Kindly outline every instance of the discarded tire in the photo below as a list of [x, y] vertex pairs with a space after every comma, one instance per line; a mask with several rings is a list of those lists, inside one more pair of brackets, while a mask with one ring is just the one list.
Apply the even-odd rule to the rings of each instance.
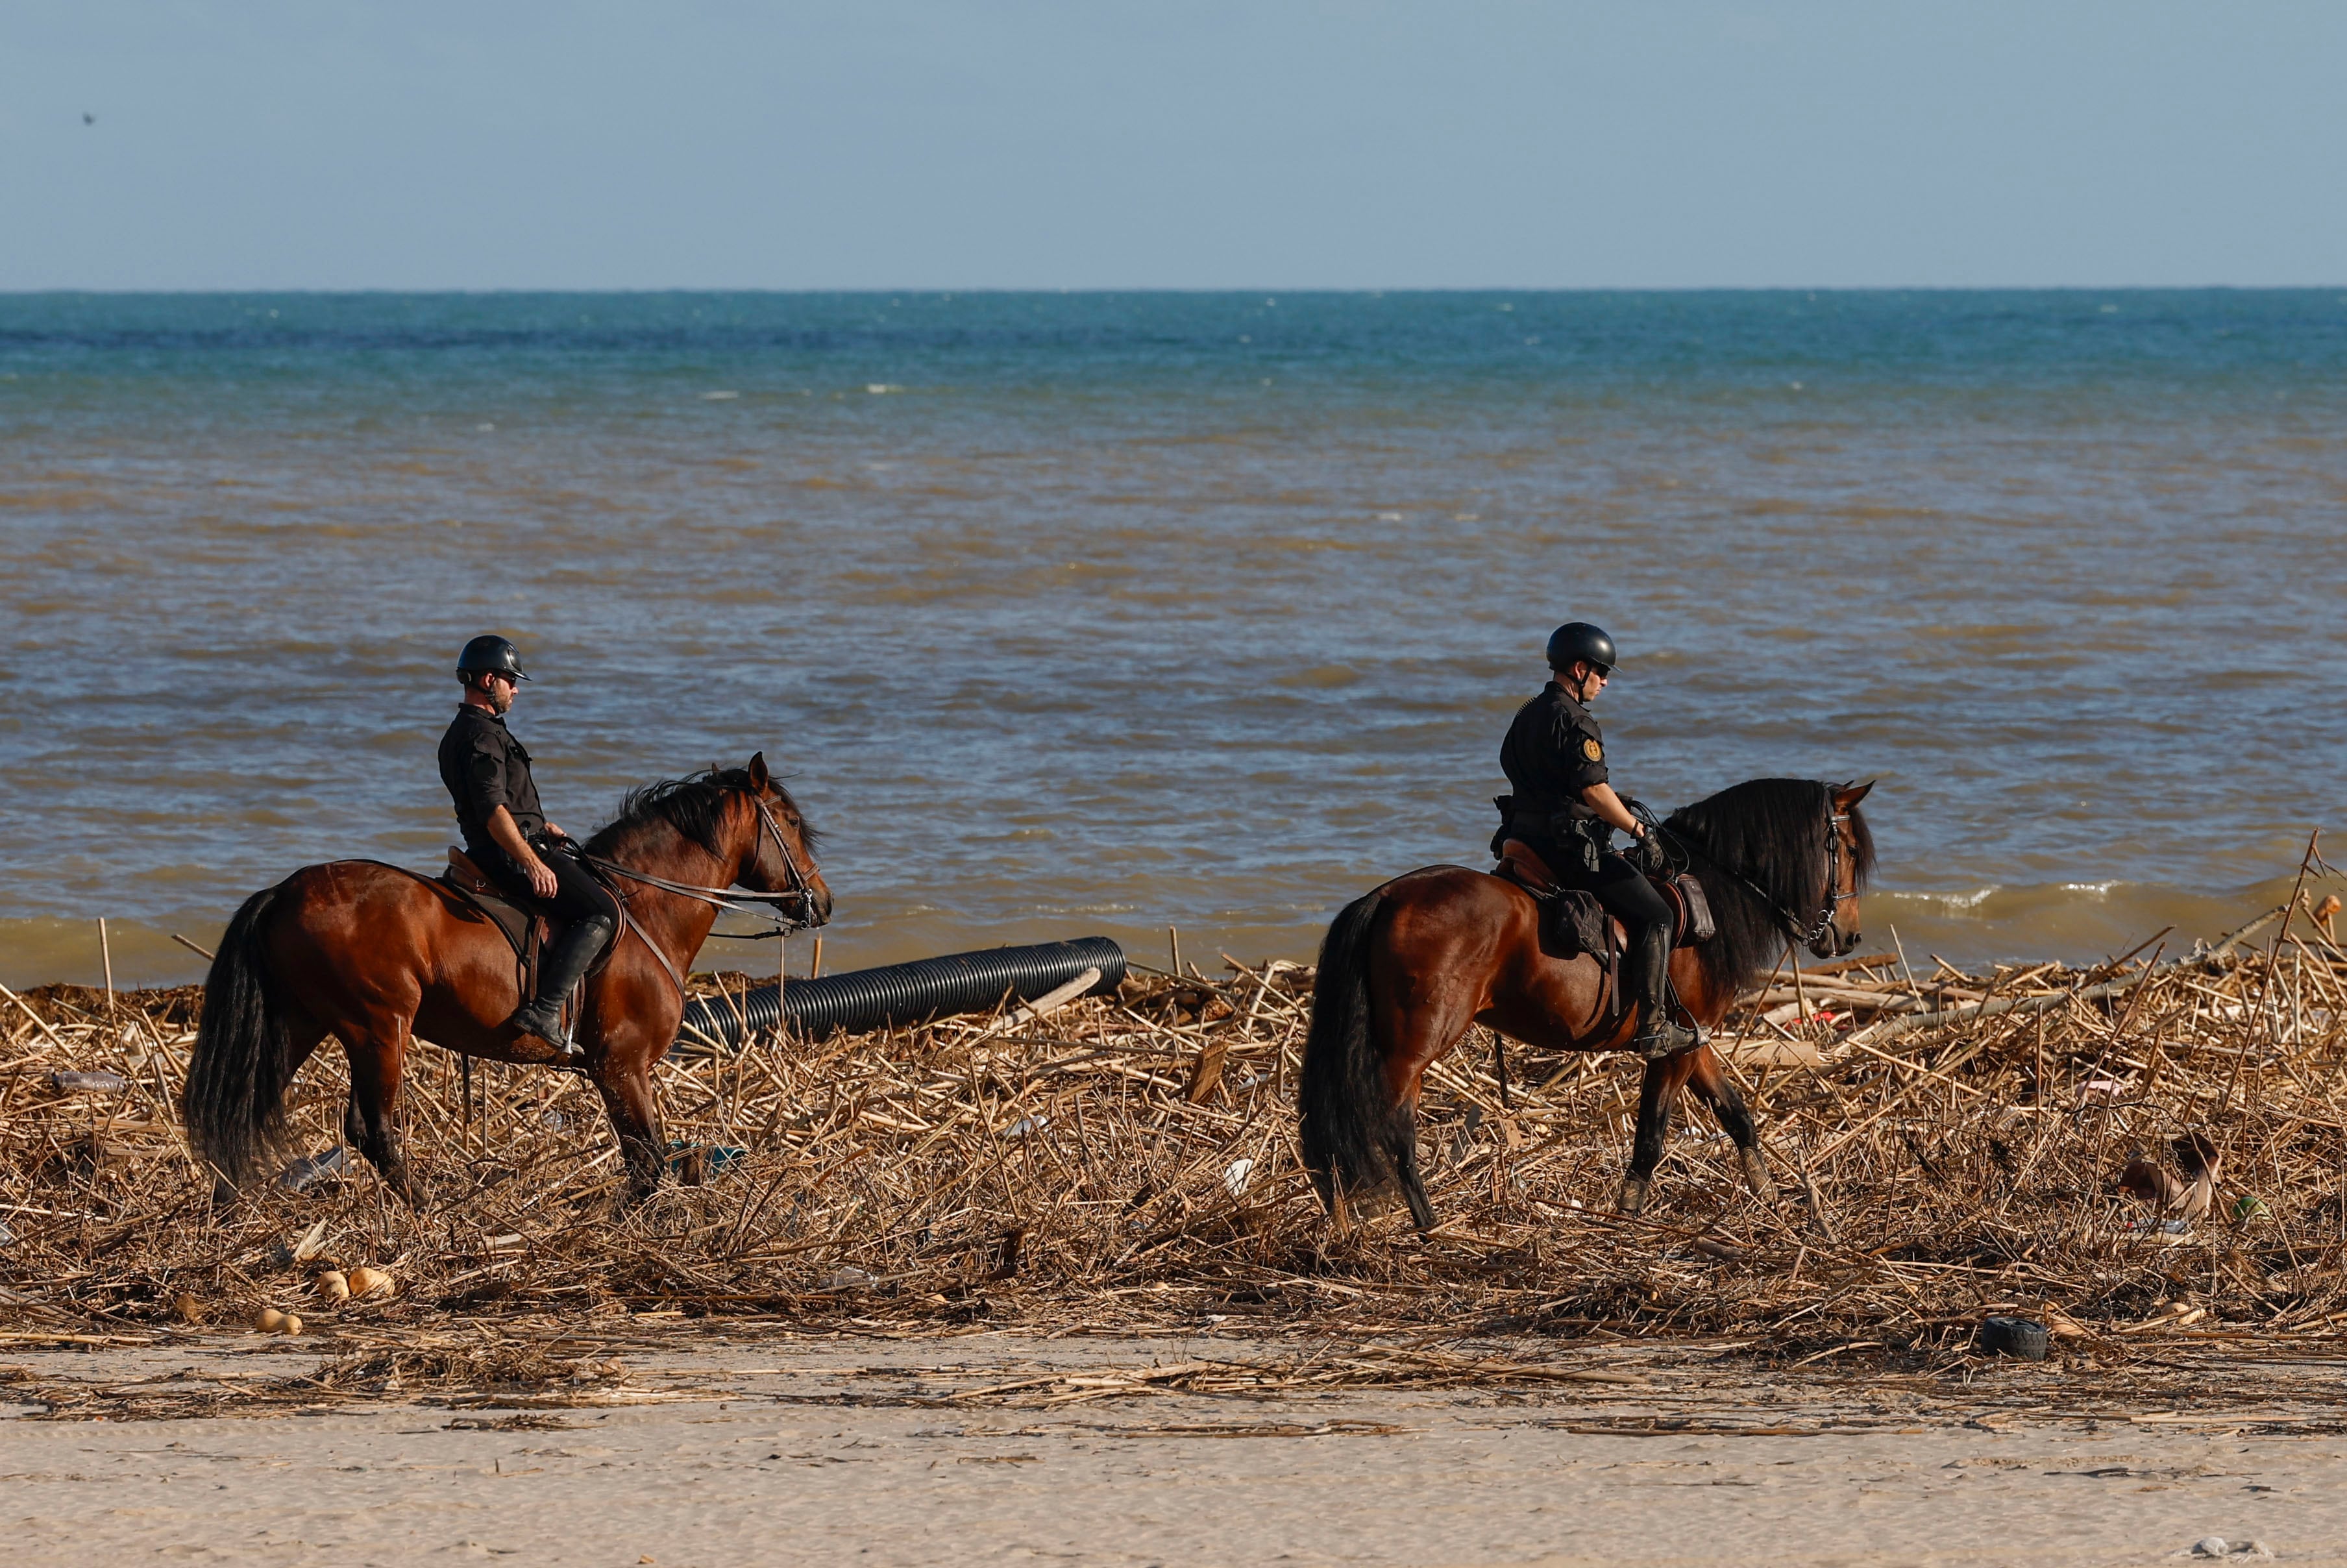
[[1983, 1321], [1979, 1337], [1980, 1348], [1985, 1351], [2029, 1360], [2045, 1360], [2048, 1349], [2048, 1331], [2045, 1325], [2031, 1320], [2009, 1317], [1990, 1317]]
[[[1126, 973], [1126, 957], [1113, 938], [1092, 937], [1069, 941], [987, 949], [789, 982], [782, 989], [781, 1007], [793, 1032], [808, 1037], [915, 1024], [958, 1013], [990, 1010], [1006, 1000], [1032, 1001], [1092, 968], [1100, 977], [1085, 994], [1112, 994]], [[745, 1030], [754, 1035], [777, 1027], [777, 986], [753, 989], [744, 997], [696, 999], [687, 1004], [679, 1035], [681, 1050], [708, 1050], [712, 1042], [738, 1050]]]

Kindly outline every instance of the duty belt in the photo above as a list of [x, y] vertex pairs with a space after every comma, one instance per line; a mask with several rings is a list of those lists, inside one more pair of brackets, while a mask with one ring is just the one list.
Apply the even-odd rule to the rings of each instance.
[[1582, 804], [1514, 797], [1510, 812], [1511, 829], [1572, 836], [1596, 837], [1606, 825]]

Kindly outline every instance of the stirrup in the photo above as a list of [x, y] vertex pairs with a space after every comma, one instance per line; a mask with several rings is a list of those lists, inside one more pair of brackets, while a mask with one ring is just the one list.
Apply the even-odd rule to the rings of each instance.
[[585, 1051], [561, 1029], [559, 1006], [543, 1007], [538, 1003], [528, 1003], [517, 1009], [507, 1021], [520, 1038], [539, 1040], [557, 1050], [557, 1065], [574, 1065], [584, 1061]]
[[1690, 1030], [1658, 1016], [1633, 1040], [1631, 1049], [1649, 1061], [1666, 1060], [1699, 1048], [1707, 1042], [1701, 1028]]

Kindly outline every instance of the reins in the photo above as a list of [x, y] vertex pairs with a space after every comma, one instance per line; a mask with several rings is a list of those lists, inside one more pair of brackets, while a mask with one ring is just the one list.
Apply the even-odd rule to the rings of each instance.
[[[763, 894], [693, 885], [641, 871], [581, 848], [578, 857], [595, 869], [662, 891], [710, 905], [721, 913], [758, 914], [753, 906], [766, 906], [772, 927], [759, 932], [734, 934], [743, 939], [774, 939], [820, 924], [808, 917], [814, 904], [809, 883], [762, 795], [739, 784], [717, 785], [746, 794], [759, 815], [760, 829], [753, 852], [771, 834], [788, 872], [790, 886], [779, 893]], [[630, 916], [623, 895], [619, 901], [621, 919], [627, 928], [634, 930], [667, 970], [682, 996], [686, 989], [676, 966]], [[796, 916], [783, 915], [782, 906], [795, 901]]]
[[1651, 825], [1751, 891], [1772, 912], [1791, 941], [1815, 948], [1832, 928], [1840, 903], [1856, 898], [1855, 891], [1845, 893], [1839, 890], [1840, 859], [1842, 849], [1840, 828], [1849, 819], [1848, 814], [1833, 811], [1829, 803], [1827, 808], [1827, 861], [1824, 904], [1805, 928], [1802, 918], [1746, 873], [1727, 865], [1692, 834], [1656, 823]]
[[794, 900], [801, 913], [795, 917], [774, 914], [773, 929], [743, 935], [759, 939], [778, 937], [812, 927], [817, 923], [804, 917], [813, 905], [806, 879], [763, 799], [744, 789], [761, 818], [761, 843], [766, 835], [772, 835], [790, 876], [791, 886], [780, 892], [764, 894], [688, 884], [635, 869], [600, 856], [581, 853], [579, 857], [593, 867], [660, 890], [706, 903], [722, 912], [752, 913], [751, 906], [764, 905], [775, 909]]

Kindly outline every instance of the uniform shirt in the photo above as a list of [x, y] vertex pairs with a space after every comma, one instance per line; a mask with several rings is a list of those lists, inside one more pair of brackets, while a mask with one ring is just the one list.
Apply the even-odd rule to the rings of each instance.
[[1519, 710], [1501, 745], [1501, 763], [1516, 796], [1515, 816], [1528, 831], [1541, 832], [1559, 815], [1578, 821], [1594, 819], [1595, 814], [1581, 799], [1583, 790], [1608, 781], [1602, 733], [1587, 708], [1553, 682]]
[[504, 718], [475, 706], [462, 705], [437, 748], [440, 775], [450, 793], [468, 851], [478, 853], [497, 847], [487, 833], [487, 824], [497, 806], [505, 805], [526, 838], [543, 830], [546, 821], [531, 774], [529, 755], [519, 741], [508, 733]]

